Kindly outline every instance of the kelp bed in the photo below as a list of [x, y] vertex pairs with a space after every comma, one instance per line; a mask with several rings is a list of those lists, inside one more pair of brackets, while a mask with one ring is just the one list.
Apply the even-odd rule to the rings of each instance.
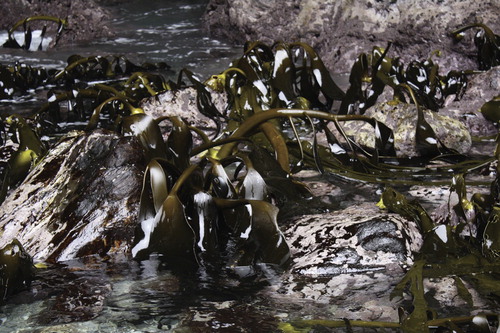
[[[189, 263], [194, 267], [223, 267], [246, 266], [263, 263], [285, 268], [290, 260], [289, 248], [278, 226], [278, 208], [286, 201], [303, 200], [311, 195], [305, 185], [293, 178], [301, 170], [311, 168], [348, 180], [383, 184], [385, 188], [379, 206], [418, 222], [424, 238], [424, 244], [413, 265], [392, 293], [395, 298], [406, 293], [413, 297], [413, 308], [400, 310], [399, 322], [390, 323], [341, 320], [303, 320], [279, 324], [279, 329], [286, 332], [307, 332], [316, 327], [344, 327], [348, 332], [357, 327], [399, 329], [404, 332], [489, 332], [498, 325], [498, 313], [455, 318], [439, 318], [425, 300], [423, 279], [451, 276], [461, 297], [470, 304], [472, 298], [464, 283], [469, 282], [482, 294], [495, 300], [500, 296], [499, 273], [500, 230], [497, 223], [500, 215], [499, 147], [486, 156], [472, 158], [447, 147], [439, 140], [423, 115], [423, 108], [438, 112], [449, 96], [459, 100], [467, 88], [468, 78], [474, 71], [454, 71], [443, 75], [431, 58], [405, 65], [397, 58], [389, 58], [390, 45], [358, 55], [351, 72], [347, 92], [339, 88], [315, 51], [305, 43], [277, 43], [271, 46], [258, 42], [247, 42], [241, 57], [233, 62], [228, 69], [202, 82], [187, 69], [181, 70], [175, 82], [164, 77], [165, 63], [135, 65], [123, 56], [71, 56], [65, 69], [49, 70], [18, 63], [12, 66], [0, 65], [0, 99], [8, 100], [41, 90], [47, 90], [47, 101], [26, 118], [16, 115], [2, 115], [0, 144], [11, 153], [4, 166], [0, 201], [5, 201], [10, 190], [18, 186], [60, 137], [72, 130], [90, 131], [100, 128], [138, 138], [148, 163], [144, 176], [137, 230], [131, 255], [139, 261], [156, 252], [172, 265]], [[393, 88], [393, 104], [412, 103], [417, 107], [416, 149], [420, 157], [412, 159], [397, 157], [392, 129], [363, 113], [375, 103], [386, 87]], [[187, 123], [179, 116], [153, 118], [141, 109], [141, 100], [188, 87], [196, 88], [198, 112], [214, 121], [214, 131], [208, 133]], [[393, 187], [400, 185], [431, 185], [448, 183], [459, 201], [453, 208], [460, 222], [434, 221], [418, 202], [408, 200]], [[33, 262], [16, 239], [1, 251], [3, 298], [27, 286], [34, 277]], [[452, 32], [457, 39], [468, 29], [478, 29], [475, 39], [480, 71], [500, 65], [500, 38], [487, 27], [477, 23]], [[56, 24], [56, 42], [66, 21], [47, 17], [37, 17], [19, 21], [12, 30], [23, 27], [25, 39], [23, 44], [10, 38], [3, 47], [32, 48], [30, 22], [39, 21]], [[350, 122], [365, 122], [373, 127], [376, 147], [364, 147], [345, 133], [344, 126]], [[500, 119], [500, 101], [498, 96], [484, 105], [481, 111], [487, 119], [496, 122]], [[467, 196], [466, 178], [475, 174], [474, 184], [490, 186], [490, 193]], [[225, 93], [228, 101], [226, 110], [217, 110], [209, 90]], [[497, 176], [491, 184], [476, 180], [489, 167]], [[171, 130], [165, 141], [160, 126], [162, 122], [170, 122]]]

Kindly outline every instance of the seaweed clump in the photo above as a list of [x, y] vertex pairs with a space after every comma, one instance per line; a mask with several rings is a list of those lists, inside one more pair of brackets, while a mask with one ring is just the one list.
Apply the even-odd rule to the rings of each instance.
[[[4, 173], [4, 193], [17, 184], [43, 156], [47, 149], [39, 138], [59, 136], [71, 129], [91, 131], [101, 127], [136, 138], [141, 144], [148, 163], [144, 176], [136, 234], [131, 253], [139, 261], [156, 252], [173, 265], [189, 263], [196, 267], [222, 264], [231, 267], [251, 267], [259, 262], [285, 268], [290, 259], [290, 250], [278, 226], [278, 209], [288, 200], [302, 200], [311, 196], [306, 187], [294, 179], [294, 174], [307, 167], [347, 179], [394, 185], [449, 183], [451, 177], [460, 199], [459, 209], [465, 222], [456, 229], [447, 224], [436, 224], [419, 205], [407, 201], [395, 190], [387, 188], [383, 195], [383, 206], [419, 222], [426, 244], [415, 265], [394, 291], [396, 297], [410, 284], [414, 308], [409, 314], [402, 310], [400, 323], [371, 323], [372, 327], [399, 327], [409, 332], [426, 332], [429, 326], [452, 326], [462, 321], [473, 322], [473, 317], [457, 320], [430, 318], [423, 294], [422, 279], [427, 276], [449, 274], [457, 276], [456, 282], [463, 297], [469, 299], [461, 275], [472, 275], [485, 268], [497, 272], [498, 240], [497, 234], [498, 188], [494, 185], [489, 196], [477, 196], [470, 203], [466, 198], [463, 176], [498, 161], [498, 154], [473, 159], [450, 149], [440, 142], [422, 114], [422, 107], [438, 112], [448, 97], [460, 99], [467, 86], [467, 72], [451, 72], [443, 76], [431, 59], [412, 62], [405, 68], [398, 58], [388, 58], [389, 48], [374, 48], [370, 54], [360, 54], [352, 69], [346, 93], [334, 81], [316, 52], [308, 44], [279, 42], [271, 46], [258, 42], [247, 42], [242, 57], [234, 61], [227, 70], [203, 82], [187, 69], [182, 70], [174, 82], [161, 75], [167, 64], [133, 64], [122, 56], [69, 57], [66, 68], [53, 72], [27, 70], [35, 86], [51, 84], [46, 103], [35, 111], [27, 122], [19, 116], [3, 117], [2, 127], [18, 133], [20, 149], [12, 156]], [[383, 123], [364, 114], [367, 108], [375, 104], [386, 87], [392, 88], [395, 103], [414, 103], [418, 114], [415, 130], [418, 150], [423, 154], [421, 159], [404, 159], [396, 157], [393, 130]], [[141, 109], [141, 99], [153, 98], [166, 91], [183, 89], [189, 86], [196, 88], [198, 112], [214, 120], [217, 128], [213, 138], [177, 116], [154, 118]], [[343, 123], [366, 122], [374, 129], [375, 148], [362, 146], [344, 132]], [[495, 46], [499, 42], [488, 34], [480, 49], [483, 67], [498, 65]], [[7, 67], [0, 78], [4, 84], [21, 87], [27, 76], [17, 76], [15, 68]], [[212, 100], [210, 89], [225, 92], [228, 97], [227, 109], [218, 111]], [[464, 240], [459, 234], [471, 222], [479, 232]], [[165, 140], [159, 125], [169, 121], [171, 130]], [[485, 289], [490, 290], [491, 278], [477, 279]], [[315, 325], [312, 320], [293, 325]], [[90, 83], [103, 77], [106, 83]], [[315, 322], [325, 326], [339, 322]], [[443, 254], [440, 261], [435, 260], [436, 254]], [[27, 90], [15, 88], [20, 95]], [[471, 211], [475, 212], [474, 219], [468, 218]]]

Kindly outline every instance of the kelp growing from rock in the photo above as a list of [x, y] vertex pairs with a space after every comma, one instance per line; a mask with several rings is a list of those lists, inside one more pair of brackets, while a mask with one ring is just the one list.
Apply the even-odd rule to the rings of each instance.
[[[459, 99], [467, 85], [466, 72], [454, 72], [442, 76], [431, 60], [411, 62], [405, 69], [398, 60], [387, 57], [388, 49], [375, 48], [371, 54], [361, 55], [351, 71], [350, 88], [344, 93], [335, 82], [315, 51], [304, 43], [280, 43], [270, 46], [257, 42], [245, 44], [244, 54], [222, 73], [202, 82], [188, 70], [181, 71], [176, 82], [166, 80], [160, 72], [167, 66], [144, 64], [138, 67], [120, 56], [70, 57], [66, 69], [47, 74], [40, 82], [55, 85], [48, 93], [48, 102], [33, 113], [31, 133], [39, 137], [61, 135], [73, 128], [89, 130], [104, 128], [138, 139], [148, 164], [144, 174], [136, 235], [132, 245], [132, 256], [140, 260], [153, 253], [160, 253], [169, 263], [198, 265], [251, 266], [259, 262], [285, 267], [291, 257], [288, 245], [278, 226], [278, 209], [287, 199], [302, 200], [310, 196], [305, 186], [293, 179], [293, 174], [304, 168], [313, 168], [344, 178], [391, 185], [410, 184], [449, 183], [450, 177], [473, 172], [493, 162], [499, 156], [484, 156], [477, 160], [452, 151], [440, 142], [422, 114], [421, 106], [436, 112], [448, 96]], [[417, 205], [400, 200], [384, 200], [385, 206], [419, 221], [427, 242], [434, 246], [444, 234], [458, 246], [446, 248], [452, 258], [468, 258], [460, 251], [473, 249], [479, 261], [467, 269], [474, 270], [484, 264], [484, 257], [497, 257], [495, 193], [476, 200], [474, 208], [481, 223], [476, 228], [483, 231], [473, 237], [480, 243], [466, 245], [451, 226], [434, 224]], [[416, 134], [420, 157], [412, 159], [396, 156], [393, 130], [382, 122], [364, 114], [368, 106], [375, 104], [386, 86], [393, 88], [394, 103], [413, 103], [417, 113]], [[154, 98], [165, 91], [181, 89], [191, 85], [197, 90], [196, 103], [200, 113], [212, 119], [218, 128], [213, 138], [178, 117], [153, 118], [141, 108], [141, 98]], [[417, 327], [424, 329], [439, 319], [426, 317], [427, 306], [422, 299], [421, 281], [426, 272], [438, 273], [424, 251], [420, 259], [396, 291], [400, 292], [409, 282], [411, 292], [416, 300], [413, 315], [402, 315], [399, 325], [409, 332]], [[344, 123], [364, 122], [374, 130], [375, 146], [367, 147], [346, 133]], [[209, 88], [225, 92], [229, 102], [226, 110], [218, 110], [214, 105]], [[26, 170], [46, 151], [23, 143], [21, 151], [34, 151], [37, 158], [23, 164]], [[16, 116], [4, 120], [4, 127], [12, 126], [21, 129], [22, 118]], [[470, 209], [463, 194], [465, 190], [457, 185], [465, 217]], [[166, 122], [171, 129], [165, 140], [161, 128]], [[399, 194], [388, 189], [385, 198], [400, 198]], [[6, 184], [16, 178], [4, 172]], [[91, 83], [97, 79], [105, 79], [106, 83]], [[6, 74], [4, 81], [11, 80], [13, 76]], [[10, 158], [15, 164], [16, 154]]]

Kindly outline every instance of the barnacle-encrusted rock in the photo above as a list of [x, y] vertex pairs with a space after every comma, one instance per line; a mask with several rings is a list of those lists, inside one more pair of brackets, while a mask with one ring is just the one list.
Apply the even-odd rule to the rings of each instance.
[[[400, 157], [411, 157], [418, 156], [418, 152], [416, 148], [416, 136], [417, 112], [415, 104], [400, 103], [395, 105], [391, 103], [379, 103], [367, 110], [365, 115], [374, 118], [383, 123], [393, 130], [394, 136], [394, 143], [397, 155]], [[437, 137], [446, 147], [457, 150], [460, 153], [466, 153], [470, 150], [472, 143], [470, 134], [465, 125], [458, 120], [451, 118], [429, 110], [423, 110], [424, 118], [433, 129]], [[375, 134], [372, 126], [359, 122], [349, 122], [345, 127], [347, 135], [354, 137], [355, 141], [368, 147], [375, 147]]]
[[131, 138], [100, 130], [89, 134], [74, 131], [61, 140], [34, 169], [19, 187], [10, 194], [0, 208], [0, 228], [4, 231], [0, 237], [0, 246], [3, 246], [16, 237], [36, 260], [63, 261], [86, 255], [127, 252], [133, 238], [138, 210], [143, 171], [145, 164], [141, 147]]
[[[366, 203], [338, 211], [322, 214], [307, 215], [294, 219], [284, 233], [289, 242], [293, 260], [290, 274], [284, 278], [279, 291], [289, 302], [296, 302], [300, 299], [321, 303], [330, 304], [329, 311], [325, 316], [332, 318], [352, 318], [352, 314], [364, 320], [397, 320], [397, 304], [389, 300], [390, 292], [404, 274], [404, 268], [413, 263], [413, 253], [418, 251], [422, 243], [421, 234], [416, 224], [397, 215], [380, 210], [372, 203]], [[302, 306], [306, 307], [307, 302], [303, 302]]]
[[259, 40], [269, 43], [279, 40], [289, 41], [302, 40], [307, 42], [317, 50], [328, 68], [337, 72], [348, 72], [359, 53], [371, 50], [373, 46], [384, 46], [389, 41], [394, 41], [393, 51], [403, 58], [404, 62], [417, 58], [427, 58], [431, 52], [437, 49], [444, 51], [445, 56], [435, 60], [442, 68], [451, 69], [478, 68], [474, 58], [475, 48], [472, 42], [472, 32], [463, 43], [455, 43], [447, 33], [464, 25], [477, 22], [486, 23], [493, 31], [500, 32], [500, 23], [498, 16], [500, 5], [499, 1], [481, 1], [427, 0], [412, 1], [366, 0], [361, 1], [297, 0], [292, 1], [232, 0], [225, 1], [211, 0], [204, 16], [205, 25], [208, 31], [214, 35], [227, 37], [240, 44], [248, 40]]

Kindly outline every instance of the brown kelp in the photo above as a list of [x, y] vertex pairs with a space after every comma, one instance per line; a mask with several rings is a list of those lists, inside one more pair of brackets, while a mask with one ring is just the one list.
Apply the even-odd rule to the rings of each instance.
[[[157, 252], [172, 265], [189, 262], [194, 265], [208, 266], [214, 263], [229, 266], [251, 266], [259, 262], [285, 267], [290, 258], [289, 248], [278, 226], [278, 208], [288, 200], [300, 200], [310, 196], [307, 188], [292, 177], [300, 169], [311, 168], [343, 178], [395, 186], [413, 184], [448, 184], [453, 180], [453, 189], [459, 197], [460, 225], [454, 226], [447, 222], [435, 223], [418, 203], [407, 200], [396, 189], [387, 187], [383, 195], [383, 206], [419, 223], [426, 242], [415, 264], [394, 291], [395, 296], [401, 295], [408, 285], [415, 309], [408, 313], [402, 309], [400, 323], [378, 323], [348, 322], [351, 326], [403, 328], [407, 332], [427, 331], [429, 326], [460, 325], [473, 317], [441, 319], [427, 316], [430, 310], [423, 293], [422, 282], [426, 277], [452, 275], [463, 299], [470, 300], [462, 279], [474, 280], [480, 288], [497, 295], [497, 289], [491, 287], [492, 275], [497, 273], [498, 241], [498, 179], [493, 183], [490, 195], [476, 195], [469, 201], [465, 195], [465, 176], [498, 160], [498, 153], [473, 159], [450, 150], [440, 142], [422, 114], [422, 108], [439, 111], [446, 98], [460, 98], [467, 87], [467, 72], [451, 72], [442, 76], [432, 59], [411, 62], [406, 68], [398, 58], [389, 58], [389, 48], [374, 48], [371, 53], [360, 55], [352, 68], [347, 92], [342, 91], [332, 78], [316, 52], [308, 44], [279, 42], [271, 46], [258, 42], [247, 42], [241, 58], [235, 60], [228, 69], [203, 82], [186, 69], [181, 71], [175, 82], [165, 79], [161, 71], [167, 67], [163, 64], [135, 65], [120, 56], [69, 57], [67, 68], [53, 72], [43, 72], [33, 85], [37, 87], [50, 83], [46, 104], [37, 109], [27, 122], [18, 116], [3, 119], [2, 127], [19, 133], [19, 152], [12, 155], [8, 165], [21, 165], [22, 176], [4, 172], [4, 184], [15, 185], [44, 154], [45, 148], [38, 138], [44, 136], [59, 136], [71, 129], [88, 130], [103, 128], [136, 138], [142, 146], [148, 165], [144, 173], [137, 229], [131, 255], [139, 260]], [[375, 104], [385, 88], [392, 89], [394, 98], [390, 103], [414, 103], [418, 117], [415, 128], [419, 158], [408, 159], [396, 157], [393, 131], [385, 124], [364, 114], [367, 108]], [[176, 116], [154, 119], [141, 108], [142, 98], [154, 98], [165, 91], [182, 89], [189, 86], [197, 91], [197, 106], [201, 114], [214, 120], [218, 128], [213, 138]], [[364, 122], [373, 128], [375, 147], [366, 147], [345, 133], [344, 125], [350, 122]], [[209, 88], [225, 93], [228, 98], [227, 110], [218, 110], [213, 102]], [[7, 68], [1, 79], [18, 88], [26, 78]], [[338, 325], [335, 321], [302, 321], [292, 326]], [[465, 238], [459, 233], [472, 224], [476, 233]], [[488, 103], [483, 112], [493, 120], [499, 119]], [[165, 141], [160, 126], [165, 121], [171, 129]], [[26, 89], [19, 88], [15, 91], [21, 95]], [[98, 79], [105, 83], [92, 83]]]
[[[21, 20], [15, 23], [8, 31], [8, 38], [2, 47], [17, 48], [28, 50], [33, 49], [38, 50], [42, 50], [48, 27], [51, 28], [48, 24], [56, 25], [56, 29], [52, 32], [56, 35], [52, 44], [54, 47], [58, 42], [63, 30], [68, 24], [66, 20], [50, 16], [33, 16]], [[31, 25], [35, 22], [43, 22], [43, 26], [41, 31], [39, 44], [32, 47], [33, 31]], [[23, 29], [23, 43], [20, 44], [16, 38], [15, 33], [21, 26]]]
[[0, 303], [2, 303], [11, 295], [17, 292], [27, 289], [30, 285], [35, 276], [35, 267], [32, 258], [24, 249], [18, 240], [14, 239], [0, 250]]

